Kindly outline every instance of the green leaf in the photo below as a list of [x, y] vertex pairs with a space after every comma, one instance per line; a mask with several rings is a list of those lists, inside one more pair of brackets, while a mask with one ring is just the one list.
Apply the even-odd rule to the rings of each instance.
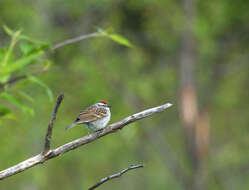
[[25, 35], [21, 34], [20, 36], [19, 34], [19, 39], [22, 40], [30, 42], [38, 45], [46, 47], [50, 47], [50, 44], [39, 40], [34, 39]]
[[[20, 35], [21, 31], [17, 31], [12, 33], [14, 34], [10, 37], [12, 37], [11, 42], [6, 52], [3, 56], [3, 58], [1, 62], [1, 68], [0, 73], [1, 75], [1, 71], [2, 71], [7, 68], [8, 68], [9, 62], [10, 64], [10, 59], [13, 57], [14, 53], [12, 53], [15, 45], [18, 41], [18, 36]], [[6, 76], [1, 76], [1, 79], [0, 77], [1, 82], [5, 82], [9, 79], [10, 75], [8, 74], [4, 75]]]
[[14, 33], [14, 31], [10, 29], [10, 28], [5, 25], [3, 25], [3, 28], [8, 35], [12, 36]]
[[11, 110], [5, 107], [0, 106], [0, 117], [6, 116], [6, 115], [11, 113]]
[[[44, 45], [49, 46], [49, 44], [47, 43], [42, 42], [44, 41], [37, 40], [23, 34], [20, 34], [18, 37], [19, 40], [22, 40], [34, 43], [34, 44], [41, 45], [41, 46]], [[13, 36], [15, 32], [7, 26], [5, 25], [3, 25], [3, 27], [5, 31], [8, 35]]]
[[15, 119], [15, 117], [11, 110], [5, 107], [0, 106], [0, 123], [1, 125], [1, 121], [4, 119]]
[[23, 54], [26, 55], [31, 54], [40, 50], [45, 51], [49, 49], [50, 47], [50, 45], [48, 44], [40, 44], [38, 45], [28, 41], [22, 41], [20, 44], [20, 48]]
[[25, 99], [30, 102], [34, 102], [34, 100], [31, 96], [26, 93], [22, 91], [19, 90], [15, 92], [21, 97]]
[[51, 49], [51, 44], [46, 43], [42, 43], [42, 45], [41, 43], [39, 49], [45, 51], [49, 49], [50, 47]]
[[26, 55], [33, 51], [35, 48], [33, 44], [29, 42], [21, 42], [20, 45], [21, 52], [25, 55]]
[[51, 90], [43, 81], [38, 78], [34, 76], [30, 75], [29, 77], [28, 75], [28, 79], [33, 82], [39, 85], [44, 88], [45, 88], [45, 89], [50, 101], [52, 102], [53, 100], [53, 94]]
[[128, 47], [132, 47], [133, 46], [129, 40], [122, 36], [121, 35], [115, 34], [106, 33], [107, 37], [111, 38], [112, 40], [124, 46]]
[[1, 69], [0, 73], [0, 77], [6, 76], [7, 75], [22, 68], [27, 65], [31, 63], [32, 63], [32, 61], [43, 54], [43, 51], [39, 51], [34, 53], [27, 56], [23, 57], [9, 65]]
[[95, 30], [97, 30], [97, 32], [102, 33], [105, 31], [101, 28], [97, 26], [96, 26], [91, 27]]
[[109, 34], [114, 34], [114, 29], [111, 27], [110, 27], [106, 29], [102, 32]]
[[6, 53], [5, 54], [2, 64], [2, 66], [6, 66], [8, 63], [9, 59], [11, 56], [15, 45], [18, 41], [18, 36], [20, 35], [21, 31], [17, 31], [13, 33], [10, 45]]
[[0, 48], [0, 67], [2, 65], [2, 61], [4, 57], [4, 56], [6, 53], [6, 48]]
[[14, 105], [20, 108], [22, 111], [27, 113], [31, 115], [34, 115], [34, 110], [31, 108], [27, 106], [20, 100], [14, 96], [5, 92], [0, 94], [0, 98], [3, 98], [7, 100], [13, 104]]
[[51, 66], [52, 64], [51, 60], [47, 59], [46, 59], [42, 62], [44, 63], [44, 67], [42, 69], [43, 71], [47, 71]]

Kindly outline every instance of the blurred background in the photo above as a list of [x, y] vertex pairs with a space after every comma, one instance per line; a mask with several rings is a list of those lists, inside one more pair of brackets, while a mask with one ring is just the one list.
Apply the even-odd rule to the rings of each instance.
[[[81, 125], [65, 132], [63, 128], [72, 122], [81, 110], [99, 100], [107, 100], [112, 106], [112, 116], [111, 123], [118, 121], [129, 115], [145, 109], [169, 102], [175, 105], [164, 112], [131, 124], [120, 131], [100, 139], [17, 175], [8, 178], [0, 182], [0, 189], [37, 190], [63, 190], [86, 189], [104, 177], [117, 172], [132, 164], [145, 163], [144, 168], [131, 171], [120, 178], [103, 184], [99, 189], [151, 189], [155, 190], [168, 189], [218, 190], [225, 189], [249, 189], [249, 92], [248, 88], [249, 78], [249, 1], [215, 0], [206, 1], [190, 0], [175, 1], [171, 0], [158, 0], [154, 1], [144, 0], [76, 0], [72, 1], [64, 0], [44, 1], [24, 0], [0, 0], [0, 59], [2, 63], [0, 103], [1, 107], [0, 126], [0, 170], [7, 168], [41, 152], [43, 147], [45, 133], [56, 98], [62, 91], [66, 95], [58, 113], [53, 133], [52, 146], [54, 148], [87, 134], [89, 132]], [[91, 38], [50, 51], [41, 57], [35, 57], [36, 64], [31, 64], [31, 58], [27, 61], [30, 52], [48, 48], [43, 43], [54, 44], [79, 35], [95, 32], [97, 27], [111, 30], [131, 41], [132, 47], [128, 47], [107, 38]], [[29, 37], [43, 42], [21, 39], [11, 51], [11, 44], [15, 43], [14, 33], [8, 35], [4, 30], [4, 25]], [[4, 64], [19, 59], [20, 69], [5, 70]], [[26, 76], [35, 71], [35, 77], [10, 83], [5, 83], [20, 76]]]

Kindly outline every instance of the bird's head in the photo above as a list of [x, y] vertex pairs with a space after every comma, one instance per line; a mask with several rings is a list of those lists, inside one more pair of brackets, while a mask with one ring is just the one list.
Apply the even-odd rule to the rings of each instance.
[[102, 100], [98, 102], [97, 101], [97, 105], [101, 107], [109, 107], [110, 108], [111, 107], [106, 101]]

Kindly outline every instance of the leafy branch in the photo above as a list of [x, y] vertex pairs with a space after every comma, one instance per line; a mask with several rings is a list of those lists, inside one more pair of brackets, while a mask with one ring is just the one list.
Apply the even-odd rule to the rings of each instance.
[[[15, 90], [14, 93], [10, 91], [10, 87], [16, 83], [20, 81], [27, 80], [31, 82], [35, 83], [45, 89], [48, 96], [51, 101], [53, 100], [53, 94], [49, 87], [43, 82], [37, 76], [44, 73], [48, 71], [51, 65], [51, 61], [44, 59], [45, 53], [52, 50], [52, 52], [57, 49], [83, 40], [95, 37], [106, 37], [120, 44], [128, 47], [132, 47], [131, 43], [125, 38], [119, 35], [107, 30], [103, 30], [100, 28], [97, 29], [97, 32], [81, 35], [52, 45], [29, 37], [23, 34], [21, 30], [14, 31], [4, 25], [3, 27], [6, 32], [11, 38], [10, 44], [8, 48], [0, 48], [0, 98], [4, 99], [18, 107], [23, 111], [30, 114], [34, 113], [33, 109], [25, 104], [22, 100], [24, 98], [32, 101], [32, 97], [20, 90]], [[12, 111], [4, 106], [0, 106], [0, 120], [3, 118], [7, 118], [11, 115]], [[27, 66], [42, 63], [43, 65], [40, 71], [36, 72], [31, 72], [27, 71]], [[15, 52], [14, 49], [19, 42], [19, 47]], [[21, 56], [15, 56], [21, 54]]]

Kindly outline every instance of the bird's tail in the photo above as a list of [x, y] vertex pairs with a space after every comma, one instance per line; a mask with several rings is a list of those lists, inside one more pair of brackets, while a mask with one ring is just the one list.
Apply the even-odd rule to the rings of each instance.
[[64, 128], [66, 130], [73, 127], [77, 125], [76, 121], [75, 123], [74, 121], [73, 123]]

